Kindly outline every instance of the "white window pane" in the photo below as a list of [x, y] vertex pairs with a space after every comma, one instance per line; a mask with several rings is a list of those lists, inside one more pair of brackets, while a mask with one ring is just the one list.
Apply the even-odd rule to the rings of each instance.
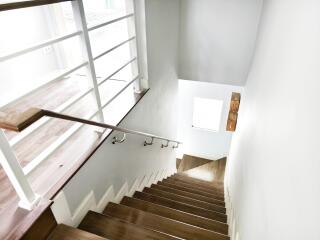
[[134, 34], [129, 34], [128, 24], [126, 19], [120, 21], [101, 28], [94, 30], [89, 33], [91, 44], [93, 55], [96, 56], [110, 49], [134, 36]]
[[122, 46], [109, 53], [98, 59], [94, 62], [95, 66], [96, 73], [98, 78], [98, 82], [100, 82], [106, 77], [113, 73], [126, 63], [132, 59], [131, 55], [130, 46], [130, 45], [131, 44], [127, 43]]
[[84, 5], [86, 16], [87, 24], [90, 26], [116, 18], [133, 12], [132, 4], [131, 1], [121, 0], [84, 0]]
[[75, 22], [74, 20], [70, 2], [62, 3], [31, 8], [26, 8], [9, 11], [3, 11], [0, 15], [0, 27], [1, 31], [0, 44], [0, 54], [5, 55], [10, 53], [47, 40], [62, 35], [67, 34], [76, 30]]
[[219, 131], [221, 116], [223, 104], [223, 101], [219, 100], [202, 98], [194, 98], [193, 109], [193, 127], [194, 127], [211, 130], [214, 131]]

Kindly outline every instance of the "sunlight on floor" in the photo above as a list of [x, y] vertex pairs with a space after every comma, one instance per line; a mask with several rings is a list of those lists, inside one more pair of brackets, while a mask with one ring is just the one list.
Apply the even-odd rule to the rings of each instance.
[[202, 180], [210, 182], [214, 180], [214, 175], [213, 173], [208, 171], [209, 170], [197, 169], [190, 169], [192, 170], [188, 170], [187, 174], [190, 178], [191, 177]]

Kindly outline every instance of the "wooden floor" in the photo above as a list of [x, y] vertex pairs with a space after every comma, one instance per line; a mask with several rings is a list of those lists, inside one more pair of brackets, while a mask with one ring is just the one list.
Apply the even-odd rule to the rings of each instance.
[[[65, 183], [81, 166], [87, 159], [90, 154], [97, 148], [111, 131], [106, 131], [102, 137], [95, 132], [96, 128], [89, 126], [84, 126], [76, 133], [64, 144], [35, 170], [28, 177], [33, 189], [40, 195], [50, 200]], [[2, 108], [1, 111], [9, 112], [16, 111], [23, 111], [28, 108], [34, 106], [53, 110], [75, 95], [84, 90], [85, 86], [79, 83], [79, 78], [75, 79], [65, 79], [51, 83], [41, 88], [31, 95], [27, 96], [23, 99]], [[66, 121], [53, 119], [49, 121], [13, 147], [22, 167], [29, 163], [69, 129], [75, 124]], [[12, 224], [16, 223], [17, 210], [20, 216], [27, 216], [28, 214], [17, 209], [18, 198], [6, 175], [0, 165], [0, 223], [4, 219], [15, 219]], [[146, 93], [138, 94], [134, 94], [133, 89], [129, 87], [109, 105], [105, 109], [106, 123], [117, 125], [142, 97]], [[96, 108], [93, 100], [93, 96], [90, 94], [76, 106], [66, 109], [65, 113], [71, 114], [80, 117], [84, 117], [91, 111]], [[119, 85], [123, 86], [127, 82], [119, 81], [110, 81], [110, 88], [115, 87], [103, 96], [105, 100], [112, 97], [119, 89]], [[12, 132], [6, 131], [7, 138], [11, 140], [19, 135]], [[5, 233], [0, 225], [0, 239], [2, 239]], [[121, 106], [121, 111], [116, 110]]]
[[[49, 240], [62, 239], [60, 240], [75, 239], [92, 239], [129, 240], [154, 239], [154, 240], [171, 239], [214, 240], [229, 240], [226, 211], [224, 206], [215, 205], [210, 202], [197, 200], [203, 196], [200, 192], [193, 197], [185, 198], [181, 192], [172, 193], [163, 189], [162, 193], [156, 191], [151, 192], [147, 189], [157, 189], [158, 184], [154, 184], [150, 188], [146, 188], [141, 192], [137, 192], [131, 197], [124, 197], [119, 204], [110, 202], [106, 207], [102, 214], [97, 212], [89, 211], [80, 224], [78, 228], [74, 228], [59, 224], [49, 237]], [[181, 182], [188, 182], [193, 186], [185, 191], [185, 193], [192, 193], [195, 188], [205, 194], [206, 190], [200, 190], [203, 188], [214, 191], [220, 190], [219, 198], [223, 198], [223, 184], [219, 183], [215, 185], [208, 186], [205, 182], [198, 181], [185, 175], [174, 175], [166, 180], [174, 182], [178, 185]], [[211, 214], [204, 215], [206, 212]], [[187, 201], [182, 199], [188, 199]], [[214, 209], [218, 212], [213, 211]]]

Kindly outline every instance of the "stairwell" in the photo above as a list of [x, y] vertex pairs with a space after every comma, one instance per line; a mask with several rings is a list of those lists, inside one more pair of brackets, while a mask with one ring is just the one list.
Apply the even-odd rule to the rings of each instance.
[[[105, 239], [128, 239], [132, 240], [151, 239], [201, 239], [224, 240], [230, 239], [228, 235], [228, 228], [226, 211], [224, 197], [224, 182], [218, 180], [206, 181], [196, 178], [188, 176], [188, 171], [198, 168], [212, 170], [212, 162], [205, 162], [201, 165], [193, 168], [186, 168], [186, 171], [178, 173], [159, 182], [143, 189], [143, 191], [136, 191], [132, 197], [125, 196], [119, 204], [109, 202], [102, 214], [92, 211], [88, 212], [78, 227], [76, 228], [61, 224], [57, 226], [47, 239], [51, 240], [57, 240], [82, 239], [86, 240]], [[182, 162], [179, 164], [186, 164]]]

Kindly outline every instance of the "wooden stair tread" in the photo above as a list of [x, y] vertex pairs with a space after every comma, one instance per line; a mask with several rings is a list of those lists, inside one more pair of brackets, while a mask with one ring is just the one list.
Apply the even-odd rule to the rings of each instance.
[[79, 226], [80, 229], [90, 232], [103, 237], [109, 238], [113, 240], [131, 240], [152, 239], [156, 240], [173, 239], [179, 239], [172, 236], [166, 235], [165, 234], [140, 227], [137, 225], [125, 222], [119, 219], [110, 216], [97, 213], [89, 211]]
[[219, 181], [220, 183], [224, 181], [225, 170], [226, 166], [227, 159], [224, 157], [225, 158], [218, 159], [197, 167], [183, 172], [182, 174], [192, 177], [193, 175], [198, 173], [199, 172], [207, 172], [211, 174], [211, 175], [212, 180], [210, 182], [218, 183]]
[[206, 164], [211, 162], [213, 160], [197, 157], [189, 155], [183, 155], [183, 157], [178, 165], [177, 170], [178, 174], [180, 172], [188, 171], [187, 170], [195, 168]]
[[162, 180], [165, 181], [180, 184], [183, 186], [188, 187], [192, 186], [192, 187], [200, 190], [209, 192], [214, 194], [218, 194], [224, 195], [224, 188], [220, 187], [209, 186], [205, 186], [202, 184], [195, 184], [188, 181], [180, 180], [182, 179], [170, 178], [170, 177]]
[[203, 189], [207, 191], [219, 193], [224, 193], [224, 185], [218, 185], [220, 186], [200, 183], [195, 183], [190, 180], [188, 180], [184, 178], [169, 177], [163, 180], [166, 180], [183, 184], [190, 186], [191, 185], [194, 187], [201, 189]]
[[126, 222], [132, 223], [143, 227], [149, 229], [157, 231], [164, 233], [181, 238], [186, 239], [199, 239], [226, 240], [230, 238], [225, 235], [211, 231], [177, 221], [164, 217], [143, 211], [130, 207], [113, 203], [109, 203], [103, 213], [108, 215], [122, 220]]
[[121, 202], [121, 204], [148, 212], [161, 216], [182, 222], [195, 226], [196, 226], [213, 231], [227, 235], [228, 233], [228, 226], [227, 224], [216, 221], [206, 218], [198, 216], [184, 212], [171, 208], [142, 200], [134, 198], [124, 197]]
[[224, 201], [224, 197], [215, 195], [212, 194], [204, 191], [193, 188], [189, 188], [181, 186], [177, 184], [169, 183], [165, 181], [161, 181], [163, 182], [159, 182], [158, 185], [168, 186], [169, 187], [174, 188], [179, 190], [188, 192], [200, 195], [214, 199], [221, 201]]
[[48, 240], [75, 240], [73, 239], [82, 240], [105, 240], [106, 238], [101, 237], [97, 235], [91, 233], [75, 228], [61, 224], [57, 226], [48, 238]]
[[174, 178], [184, 180], [184, 181], [188, 181], [195, 184], [200, 184], [204, 186], [215, 187], [223, 187], [224, 185], [224, 183], [223, 182], [211, 181], [206, 181], [199, 179], [191, 177], [186, 174], [180, 173], [178, 173], [173, 175], [169, 178]]
[[213, 189], [219, 191], [224, 191], [224, 186], [223, 184], [219, 184], [209, 183], [210, 182], [204, 183], [194, 182], [194, 178], [188, 179], [190, 178], [185, 178], [172, 176], [165, 179], [175, 181], [187, 184], [191, 184], [193, 186], [197, 187], [208, 188]]
[[185, 191], [180, 190], [173, 187], [170, 187], [166, 185], [162, 185], [160, 184], [154, 185], [155, 184], [151, 185], [151, 188], [153, 188], [169, 192], [177, 194], [183, 196], [188, 197], [202, 201], [220, 206], [224, 208], [224, 202], [219, 200], [214, 199], [204, 196]]
[[200, 216], [207, 218], [225, 223], [227, 222], [227, 216], [223, 214], [205, 209], [186, 204], [162, 197], [150, 194], [144, 192], [140, 192], [136, 191], [133, 196], [133, 197], [146, 201], [158, 204], [165, 206], [185, 212]]
[[188, 197], [165, 191], [165, 190], [158, 189], [153, 187], [154, 188], [144, 188], [143, 191], [144, 192], [159, 196], [166, 198], [183, 203], [187, 204], [206, 209], [220, 213], [224, 214], [226, 213], [226, 209], [224, 207], [216, 205], [199, 200]]

